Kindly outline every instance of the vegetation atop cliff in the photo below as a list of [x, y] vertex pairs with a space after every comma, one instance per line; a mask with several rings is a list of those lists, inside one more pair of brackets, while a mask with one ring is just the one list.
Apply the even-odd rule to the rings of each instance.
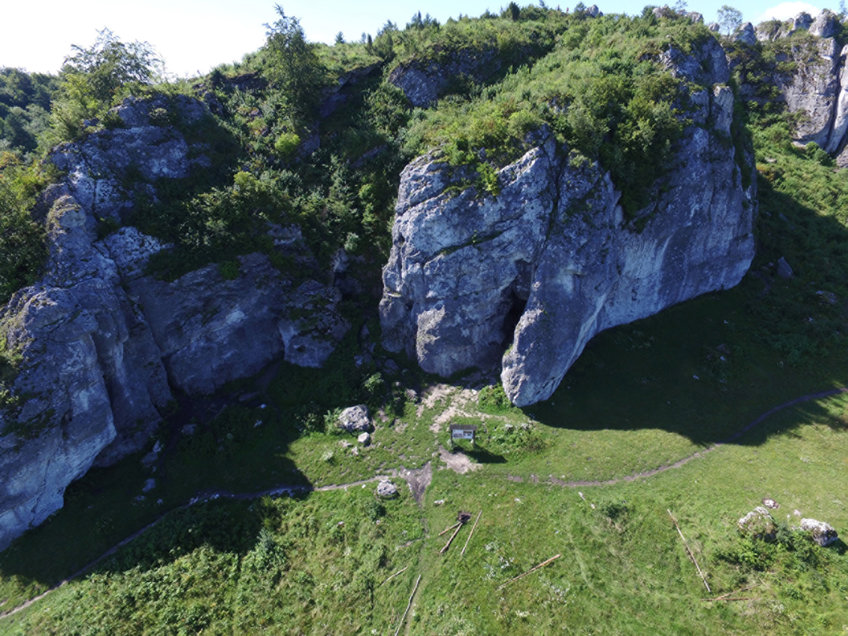
[[[659, 62], [659, 55], [673, 46], [685, 53], [711, 37], [705, 28], [683, 17], [658, 18], [648, 10], [639, 18], [599, 17], [536, 7], [512, 8], [476, 19], [464, 18], [444, 24], [417, 15], [402, 29], [388, 22], [372, 40], [330, 46], [307, 43], [297, 20], [280, 11], [263, 48], [236, 65], [219, 68], [200, 80], [164, 83], [156, 75], [158, 60], [144, 43], [122, 43], [105, 30], [91, 48], [75, 47], [58, 78], [31, 77], [9, 69], [3, 76], [11, 102], [32, 111], [30, 128], [39, 135], [22, 136], [13, 118], [3, 131], [7, 164], [41, 160], [50, 145], [121, 124], [111, 109], [128, 95], [186, 94], [206, 102], [212, 117], [204, 131], [182, 129], [182, 133], [207, 142], [214, 170], [198, 170], [189, 180], [172, 185], [160, 180], [156, 199], [139, 201], [131, 223], [177, 245], [176, 252], [156, 263], [162, 275], [177, 276], [210, 260], [223, 262], [248, 251], [268, 250], [264, 233], [266, 221], [301, 223], [315, 251], [327, 258], [340, 247], [378, 267], [387, 256], [394, 199], [400, 169], [411, 157], [437, 147], [452, 164], [470, 164], [478, 171], [481, 187], [496, 194], [495, 170], [532, 144], [528, 135], [546, 124], [558, 139], [609, 169], [631, 212], [646, 204], [648, 190], [662, 172], [675, 138], [685, 122], [689, 86], [672, 78]], [[453, 64], [450, 81], [438, 88], [441, 99], [432, 107], [413, 107], [398, 85], [404, 71]], [[23, 231], [15, 240], [32, 246], [27, 253], [36, 254], [37, 235]], [[161, 113], [163, 124], [180, 124], [173, 111]], [[7, 183], [17, 173], [5, 171]], [[481, 58], [485, 67], [473, 66]]]

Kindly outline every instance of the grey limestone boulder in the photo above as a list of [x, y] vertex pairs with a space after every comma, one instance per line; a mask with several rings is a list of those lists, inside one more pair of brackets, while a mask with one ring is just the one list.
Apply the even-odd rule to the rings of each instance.
[[819, 13], [809, 26], [809, 33], [815, 36], [823, 38], [831, 38], [837, 36], [839, 32], [840, 24], [839, 18], [836, 14], [829, 10], [825, 9]]
[[[128, 181], [132, 181], [138, 192], [150, 194], [154, 191], [145, 186], [161, 178], [175, 179], [187, 177], [193, 164], [204, 161], [202, 157], [191, 158], [188, 144], [182, 134], [173, 127], [151, 119], [150, 113], [170, 105], [161, 97], [150, 100], [129, 98], [113, 111], [125, 127], [108, 128], [89, 135], [81, 141], [62, 144], [51, 151], [51, 160], [58, 168], [67, 172], [66, 182], [71, 193], [81, 206], [94, 216], [118, 220], [132, 208], [132, 192], [127, 191]], [[184, 121], [195, 122], [205, 115], [204, 105], [183, 96], [178, 102]]]
[[777, 526], [774, 519], [768, 509], [762, 506], [758, 506], [737, 521], [737, 527], [742, 534], [749, 537], [769, 541], [774, 540], [777, 530]]
[[428, 107], [434, 104], [449, 88], [452, 82], [463, 75], [480, 81], [497, 73], [501, 68], [494, 49], [484, 49], [480, 50], [466, 49], [452, 56], [447, 61], [427, 60], [413, 60], [399, 65], [389, 74], [388, 81], [402, 90], [412, 105], [416, 107]]
[[[0, 550], [30, 526], [37, 525], [62, 506], [65, 487], [95, 464], [106, 465], [143, 448], [177, 390], [192, 397], [210, 393], [228, 381], [252, 375], [276, 357], [304, 366], [321, 366], [350, 325], [336, 310], [340, 295], [337, 289], [313, 280], [296, 282], [281, 274], [264, 254], [239, 256], [237, 277], [225, 279], [214, 264], [168, 282], [144, 274], [150, 256], [170, 246], [127, 226], [99, 241], [96, 232], [97, 218], [119, 219], [133, 204], [122, 184], [128, 172], [139, 172], [150, 188], [159, 179], [184, 177], [194, 161], [183, 137], [168, 123], [167, 100], [127, 100], [116, 112], [126, 127], [96, 132], [76, 143], [61, 146], [52, 153], [53, 162], [67, 172], [65, 179], [45, 192], [38, 208], [48, 230], [49, 258], [39, 282], [18, 292], [0, 310], [0, 341], [21, 361], [11, 389], [18, 402], [0, 413]], [[298, 231], [291, 228], [269, 227], [275, 247], [302, 263], [308, 251]], [[190, 123], [206, 116], [205, 106], [188, 98], [176, 98], [179, 118]]]
[[348, 432], [368, 432], [373, 431], [373, 426], [368, 408], [364, 405], [357, 405], [344, 409], [339, 415], [337, 425], [341, 428]]
[[801, 529], [809, 533], [815, 542], [821, 546], [826, 546], [836, 542], [838, 538], [838, 534], [834, 528], [828, 523], [808, 518], [803, 518], [800, 525]]
[[378, 483], [376, 491], [377, 496], [384, 498], [394, 498], [398, 496], [398, 490], [395, 484], [388, 480], [383, 480]]
[[754, 46], [757, 42], [757, 38], [755, 30], [753, 26], [749, 21], [740, 27], [740, 28], [734, 35], [734, 39], [738, 42], [740, 42], [749, 46]]
[[[809, 30], [810, 37], [793, 39], [789, 47], [782, 43], [776, 52], [776, 61], [765, 83], [778, 89], [777, 101], [782, 103], [789, 112], [797, 115], [793, 139], [800, 144], [814, 142], [837, 159], [837, 164], [842, 166], [848, 163], [848, 155], [843, 156], [848, 128], [848, 70], [846, 66], [846, 47], [840, 47], [836, 38], [840, 31], [839, 16], [825, 9], [814, 19], [804, 12], [788, 23], [768, 22], [758, 25], [755, 32], [757, 40], [768, 43], [790, 35], [800, 30]], [[764, 80], [758, 78], [753, 83], [743, 82], [741, 87], [744, 98], [762, 102], [766, 99], [757, 95], [756, 84]], [[779, 70], [781, 65], [791, 70]]]

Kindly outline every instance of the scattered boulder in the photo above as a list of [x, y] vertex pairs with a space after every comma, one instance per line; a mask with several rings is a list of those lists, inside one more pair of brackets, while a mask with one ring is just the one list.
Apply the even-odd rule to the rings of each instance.
[[827, 523], [809, 518], [803, 518], [801, 521], [801, 529], [808, 532], [816, 543], [821, 546], [827, 546], [837, 541], [838, 535], [835, 529]]
[[777, 526], [774, 519], [767, 508], [759, 506], [738, 520], [737, 527], [742, 534], [749, 537], [769, 541], [774, 540], [777, 530]]
[[379, 482], [376, 490], [376, 494], [380, 497], [385, 498], [394, 498], [398, 496], [398, 490], [395, 484], [388, 480], [383, 480]]
[[362, 432], [357, 438], [358, 443], [363, 446], [369, 446], [371, 443], [371, 435], [367, 432]]
[[343, 429], [348, 432], [368, 432], [373, 431], [373, 426], [367, 406], [361, 404], [344, 409], [340, 414], [337, 423], [338, 427]]
[[794, 272], [792, 268], [782, 255], [777, 261], [776, 270], [777, 276], [783, 279], [788, 279], [793, 278]]

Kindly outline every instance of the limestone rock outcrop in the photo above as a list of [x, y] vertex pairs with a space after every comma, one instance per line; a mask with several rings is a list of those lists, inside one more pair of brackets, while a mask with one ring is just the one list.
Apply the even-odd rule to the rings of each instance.
[[735, 286], [747, 270], [755, 252], [752, 229], [755, 207], [753, 186], [744, 187], [742, 169], [734, 159], [734, 146], [730, 144], [733, 96], [727, 84], [729, 72], [719, 46], [711, 39], [693, 59], [673, 52], [666, 61], [674, 74], [705, 87], [691, 95], [694, 125], [685, 128], [662, 188], [654, 187], [654, 204], [628, 220], [619, 205], [619, 196], [608, 172], [548, 139], [498, 172], [499, 194], [495, 197], [479, 193], [475, 187], [457, 188], [463, 176], [430, 154], [416, 159], [403, 171], [392, 234], [393, 247], [383, 275], [384, 291], [380, 306], [384, 345], [391, 351], [405, 350], [426, 371], [446, 376], [470, 367], [486, 368], [500, 362], [502, 384], [515, 405], [528, 405], [549, 397], [592, 336], [605, 329], [644, 317], [699, 294]]
[[432, 105], [447, 92], [452, 82], [462, 77], [472, 78], [476, 81], [482, 81], [502, 70], [495, 49], [469, 50], [461, 52], [444, 62], [436, 60], [424, 61], [414, 60], [399, 65], [389, 75], [389, 81], [402, 90], [414, 107], [427, 107]]
[[[254, 374], [278, 356], [300, 366], [321, 366], [349, 326], [336, 311], [339, 291], [314, 280], [293, 280], [280, 273], [263, 253], [240, 256], [237, 277], [223, 277], [217, 265], [209, 265], [168, 283], [144, 274], [149, 256], [169, 246], [128, 226], [98, 240], [97, 218], [120, 221], [131, 208], [131, 194], [123, 187], [125, 174], [142, 173], [141, 182], [153, 188], [158, 179], [185, 177], [194, 165], [204, 166], [202, 149], [192, 149], [175, 128], [154, 124], [161, 101], [129, 99], [117, 112], [126, 127], [94, 133], [78, 143], [60, 146], [52, 157], [68, 173], [61, 184], [49, 188], [42, 203], [47, 212], [49, 259], [39, 282], [17, 292], [0, 311], [0, 339], [21, 361], [12, 389], [18, 403], [0, 414], [0, 548], [62, 507], [65, 487], [96, 463], [106, 465], [143, 448], [175, 393], [205, 395], [229, 381]], [[307, 250], [296, 228], [271, 228], [275, 245], [300, 259]], [[204, 117], [201, 103], [186, 99], [177, 112], [183, 118]]]
[[[796, 143], [803, 144], [814, 142], [837, 159], [840, 168], [848, 164], [848, 153], [844, 152], [848, 135], [848, 71], [846, 67], [847, 47], [841, 47], [836, 37], [840, 30], [839, 17], [829, 10], [824, 10], [814, 18], [804, 12], [785, 23], [774, 21], [761, 24], [756, 29], [756, 39], [764, 46], [775, 46], [774, 64], [763, 77], [761, 68], [751, 78], [743, 77], [741, 89], [744, 98], [762, 102], [775, 99], [784, 105], [788, 112], [798, 114], [793, 138]], [[758, 89], [763, 85], [768, 89], [777, 88], [778, 96], [763, 97]], [[744, 44], [754, 48], [758, 43], [745, 39]]]

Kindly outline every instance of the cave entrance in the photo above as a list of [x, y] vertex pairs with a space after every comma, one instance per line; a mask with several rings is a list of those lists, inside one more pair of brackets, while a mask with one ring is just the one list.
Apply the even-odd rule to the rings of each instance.
[[513, 287], [509, 292], [506, 299], [506, 309], [502, 326], [502, 343], [503, 350], [508, 349], [512, 344], [516, 327], [525, 310], [528, 298], [520, 296]]

